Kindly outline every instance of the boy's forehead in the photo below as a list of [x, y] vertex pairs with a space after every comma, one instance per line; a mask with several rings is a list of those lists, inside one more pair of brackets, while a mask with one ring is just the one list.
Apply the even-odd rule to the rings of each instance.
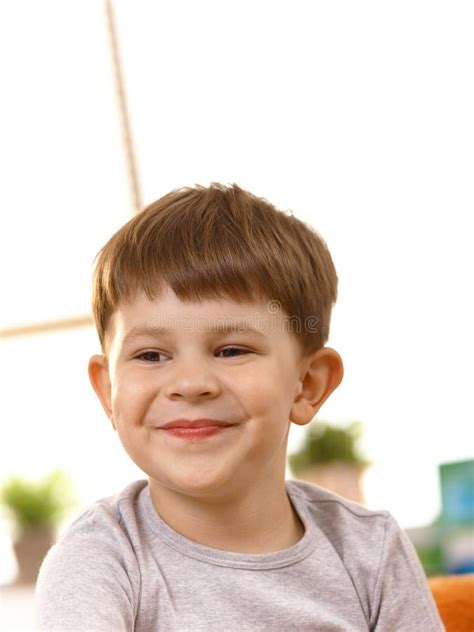
[[228, 297], [213, 298], [196, 301], [183, 301], [168, 287], [167, 289], [151, 301], [145, 294], [137, 294], [132, 300], [117, 307], [110, 320], [109, 333], [122, 343], [132, 338], [152, 334], [169, 335], [180, 332], [207, 333], [211, 334], [226, 333], [230, 331], [239, 331], [262, 337], [278, 333], [287, 317], [279, 303], [261, 297], [240, 302]]

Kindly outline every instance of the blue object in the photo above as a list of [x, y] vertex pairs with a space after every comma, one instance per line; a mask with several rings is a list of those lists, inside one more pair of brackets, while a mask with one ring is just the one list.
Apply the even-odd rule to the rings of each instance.
[[474, 460], [458, 461], [439, 465], [439, 471], [442, 502], [442, 513], [441, 518], [443, 523], [457, 526], [474, 524]]

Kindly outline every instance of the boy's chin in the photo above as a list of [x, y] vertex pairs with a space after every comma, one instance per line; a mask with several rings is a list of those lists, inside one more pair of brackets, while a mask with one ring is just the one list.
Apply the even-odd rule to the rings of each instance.
[[235, 476], [227, 475], [214, 476], [198, 474], [193, 475], [172, 477], [153, 476], [149, 475], [149, 481], [150, 486], [158, 495], [161, 491], [165, 493], [172, 493], [203, 500], [221, 502], [225, 499], [233, 496], [238, 492], [239, 486]]

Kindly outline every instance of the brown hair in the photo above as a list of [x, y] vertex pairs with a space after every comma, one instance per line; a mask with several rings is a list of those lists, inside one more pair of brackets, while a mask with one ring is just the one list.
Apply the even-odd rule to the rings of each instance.
[[330, 253], [324, 241], [316, 231], [290, 213], [278, 210], [268, 201], [242, 189], [238, 186], [213, 183], [208, 187], [198, 186], [175, 189], [151, 204], [117, 231], [99, 252], [93, 277], [92, 310], [103, 352], [106, 348], [106, 332], [112, 315], [119, 305], [131, 301], [141, 291], [151, 300], [159, 296], [164, 285], [168, 285], [182, 301], [228, 298], [239, 302], [263, 297], [277, 302], [291, 320], [292, 330], [298, 337], [303, 355], [321, 348], [328, 339], [332, 305], [336, 302], [338, 278]]

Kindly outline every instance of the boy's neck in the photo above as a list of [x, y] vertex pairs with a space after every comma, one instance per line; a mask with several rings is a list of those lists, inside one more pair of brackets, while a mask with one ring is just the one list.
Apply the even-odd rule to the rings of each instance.
[[256, 486], [242, 495], [235, 495], [231, 498], [208, 501], [183, 494], [160, 485], [156, 481], [149, 479], [151, 499], [155, 509], [167, 525], [185, 537], [198, 543], [214, 548], [232, 552], [254, 554], [275, 552], [293, 546], [303, 537], [304, 528], [286, 493], [284, 479], [280, 487], [273, 484], [269, 489], [260, 489]]

